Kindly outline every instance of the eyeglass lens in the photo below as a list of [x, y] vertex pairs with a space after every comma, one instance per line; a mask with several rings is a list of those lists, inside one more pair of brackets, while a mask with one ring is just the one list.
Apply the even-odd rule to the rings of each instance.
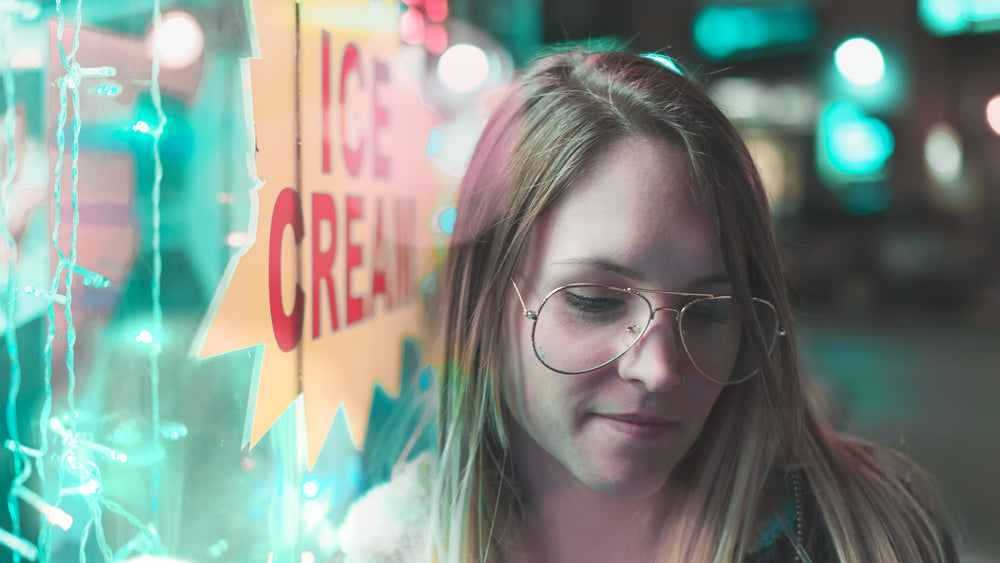
[[[624, 353], [640, 338], [651, 319], [650, 305], [643, 297], [625, 290], [595, 285], [577, 285], [562, 288], [550, 295], [538, 310], [533, 335], [535, 350], [542, 363], [554, 370], [565, 373], [582, 373], [604, 365]], [[729, 297], [695, 299], [681, 309], [680, 322], [681, 342], [694, 366], [708, 378], [722, 383], [739, 381], [752, 375], [757, 369], [757, 363], [743, 336], [743, 324], [735, 300]], [[765, 342], [770, 348], [777, 332], [777, 318], [773, 307], [763, 301], [754, 301], [754, 311], [764, 331]], [[663, 310], [661, 314], [674, 315], [672, 311]]]

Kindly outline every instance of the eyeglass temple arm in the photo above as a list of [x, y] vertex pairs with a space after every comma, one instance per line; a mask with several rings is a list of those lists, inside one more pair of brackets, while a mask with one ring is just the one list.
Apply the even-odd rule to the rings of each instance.
[[511, 278], [511, 282], [521, 305], [522, 309], [522, 315], [527, 318], [533, 320], [537, 319], [537, 313], [528, 309], [526, 306], [522, 296], [517, 285], [513, 278]]

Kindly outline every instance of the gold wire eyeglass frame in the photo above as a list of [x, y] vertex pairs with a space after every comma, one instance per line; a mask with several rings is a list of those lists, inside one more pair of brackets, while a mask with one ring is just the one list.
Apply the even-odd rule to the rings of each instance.
[[[674, 313], [674, 325], [688, 359], [701, 375], [709, 380], [722, 385], [734, 385], [746, 381], [761, 371], [758, 366], [747, 375], [736, 380], [722, 381], [707, 375], [693, 358], [681, 328], [681, 320], [685, 312], [693, 305], [706, 300], [723, 298], [734, 299], [729, 295], [722, 295], [703, 293], [690, 293], [638, 288], [622, 288], [605, 284], [587, 283], [573, 283], [560, 286], [549, 292], [535, 310], [528, 309], [515, 281], [510, 279], [522, 308], [522, 316], [532, 320], [532, 349], [539, 362], [549, 369], [558, 373], [569, 375], [576, 375], [591, 372], [613, 363], [633, 348], [642, 339], [652, 322], [657, 311], [670, 311]], [[558, 292], [573, 287], [600, 287], [628, 293], [640, 297], [646, 304], [650, 312], [648, 319], [639, 334], [627, 347], [610, 359], [596, 366], [581, 371], [567, 371], [556, 368], [546, 363], [538, 351], [535, 341], [535, 334], [538, 316], [549, 299]], [[672, 307], [655, 307], [642, 293], [694, 298], [679, 309]], [[754, 297], [754, 302], [764, 305], [774, 314], [775, 320], [773, 334], [764, 335], [768, 356], [771, 352], [778, 336], [784, 336], [785, 332], [779, 325], [777, 312], [773, 304], [766, 300]]]

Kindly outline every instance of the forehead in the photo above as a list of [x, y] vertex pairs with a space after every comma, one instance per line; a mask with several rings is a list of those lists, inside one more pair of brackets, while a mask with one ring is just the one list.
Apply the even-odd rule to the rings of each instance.
[[599, 156], [589, 172], [559, 201], [543, 215], [536, 227], [532, 260], [534, 266], [544, 275], [570, 274], [584, 263], [604, 260], [621, 264], [636, 273], [637, 281], [653, 283], [655, 287], [681, 287], [691, 279], [723, 271], [717, 236], [707, 200], [697, 197], [687, 155], [678, 144], [662, 140], [631, 138], [618, 142]]

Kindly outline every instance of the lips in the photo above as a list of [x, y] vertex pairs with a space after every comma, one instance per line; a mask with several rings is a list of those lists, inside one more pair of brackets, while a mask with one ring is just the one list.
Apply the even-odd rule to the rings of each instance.
[[615, 431], [631, 439], [648, 439], [659, 438], [678, 427], [678, 422], [665, 417], [637, 413], [621, 413], [619, 414], [596, 414], [597, 419]]
[[668, 424], [676, 421], [664, 417], [639, 413], [626, 413], [622, 414], [599, 414], [598, 416], [632, 424], [643, 425], [649, 425]]

